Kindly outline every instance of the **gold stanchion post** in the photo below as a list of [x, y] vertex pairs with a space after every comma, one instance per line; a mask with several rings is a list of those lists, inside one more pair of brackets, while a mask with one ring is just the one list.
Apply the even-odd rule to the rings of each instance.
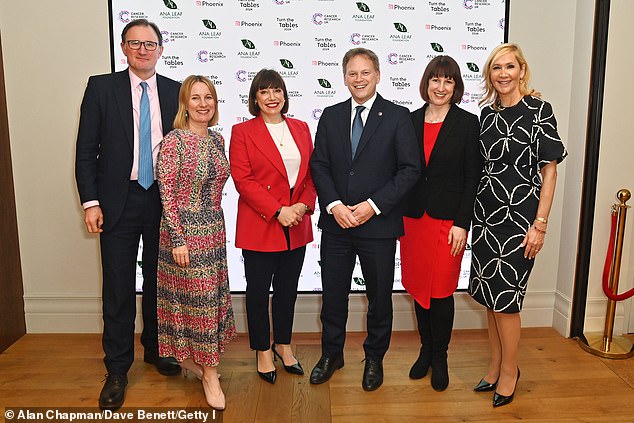
[[[614, 322], [616, 307], [616, 302], [608, 298], [604, 331], [603, 333], [590, 333], [581, 338], [576, 339], [580, 346], [586, 351], [605, 358], [620, 359], [628, 358], [634, 356], [634, 346], [628, 339], [622, 336], [613, 336]], [[626, 189], [622, 189], [617, 192], [617, 199], [621, 202], [612, 206], [618, 210], [617, 229], [615, 243], [614, 256], [612, 262], [609, 280], [609, 288], [612, 293], [617, 295], [621, 263], [627, 208], [626, 202], [632, 197], [630, 191]]]

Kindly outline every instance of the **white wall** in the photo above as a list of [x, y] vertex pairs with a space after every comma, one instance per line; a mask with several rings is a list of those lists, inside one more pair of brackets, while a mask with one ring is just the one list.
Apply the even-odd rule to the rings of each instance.
[[[23, 270], [27, 327], [28, 332], [97, 332], [101, 331], [99, 250], [97, 238], [86, 234], [82, 222], [82, 214], [73, 179], [74, 147], [80, 102], [88, 75], [110, 72], [107, 1], [101, 0], [60, 0], [53, 2], [36, 0], [29, 2], [0, 2], [0, 30], [2, 37], [21, 253]], [[558, 190], [551, 215], [546, 245], [539, 258], [531, 279], [522, 317], [524, 326], [554, 326], [562, 333], [567, 332], [580, 194], [580, 177], [585, 129], [593, 0], [511, 0], [510, 40], [522, 45], [533, 71], [533, 84], [553, 105], [559, 124], [560, 133], [571, 155], [559, 168]], [[457, 297], [456, 328], [485, 327], [484, 313], [465, 293]], [[318, 331], [319, 296], [300, 296], [297, 307], [296, 331]], [[414, 329], [414, 320], [409, 297], [395, 294], [395, 329]], [[351, 303], [349, 330], [363, 330], [365, 302], [364, 297], [355, 297]], [[234, 300], [239, 329], [245, 331], [244, 300], [237, 295]], [[632, 147], [619, 145], [612, 155], [623, 158], [622, 149]], [[608, 136], [624, 144], [627, 137], [616, 134]], [[602, 170], [601, 181], [616, 178]], [[614, 68], [615, 84], [621, 79]], [[598, 296], [593, 285], [591, 297]], [[633, 269], [627, 268], [630, 281]], [[601, 160], [611, 160], [606, 153]]]

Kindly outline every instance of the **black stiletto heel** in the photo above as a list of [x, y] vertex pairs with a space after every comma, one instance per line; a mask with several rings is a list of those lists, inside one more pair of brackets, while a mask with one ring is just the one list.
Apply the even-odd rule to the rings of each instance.
[[297, 363], [287, 366], [284, 362], [280, 354], [276, 351], [275, 344], [273, 344], [271, 348], [274, 355], [275, 360], [278, 356], [284, 367], [286, 371], [286, 372], [297, 375], [304, 375], [304, 370], [298, 360]]
[[501, 406], [506, 405], [512, 402], [514, 397], [515, 392], [520, 375], [520, 370], [518, 366], [518, 370], [517, 377], [513, 391], [509, 396], [502, 395], [497, 393], [497, 390], [494, 394], [493, 401], [493, 407], [497, 407]]
[[275, 384], [276, 378], [276, 370], [274, 370], [267, 372], [261, 372], [257, 370], [258, 358], [258, 352], [256, 349], [256, 369], [258, 374], [262, 379], [271, 384]]

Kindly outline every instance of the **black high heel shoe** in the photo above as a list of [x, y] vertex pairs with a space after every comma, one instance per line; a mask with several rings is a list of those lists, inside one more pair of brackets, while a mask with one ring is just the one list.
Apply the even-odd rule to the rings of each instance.
[[296, 364], [286, 366], [280, 354], [276, 351], [275, 344], [273, 344], [271, 348], [274, 355], [274, 361], [278, 356], [284, 367], [286, 371], [286, 372], [297, 375], [304, 375], [304, 370], [298, 360]]
[[495, 390], [495, 389], [497, 385], [497, 381], [493, 383], [491, 383], [487, 382], [484, 378], [473, 388], [473, 391], [478, 392], [489, 392]]
[[493, 407], [497, 407], [501, 406], [506, 405], [512, 402], [514, 397], [515, 392], [520, 375], [520, 370], [518, 366], [518, 371], [516, 380], [514, 388], [512, 393], [508, 396], [502, 395], [497, 393], [497, 390], [494, 394], [493, 399]]
[[276, 370], [274, 370], [267, 372], [261, 372], [257, 370], [258, 358], [258, 352], [256, 349], [256, 369], [258, 374], [262, 379], [271, 384], [275, 384], [276, 378]]

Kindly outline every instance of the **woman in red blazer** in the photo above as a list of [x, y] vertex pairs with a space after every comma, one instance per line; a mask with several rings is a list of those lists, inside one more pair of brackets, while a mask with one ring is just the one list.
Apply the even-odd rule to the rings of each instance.
[[[239, 196], [235, 246], [242, 248], [247, 282], [246, 301], [250, 347], [256, 351], [257, 371], [261, 378], [270, 383], [275, 383], [276, 373], [273, 361], [278, 355], [288, 373], [303, 375], [304, 371], [294, 355], [290, 346], [298, 282], [305, 255], [305, 246], [313, 240], [311, 218], [317, 195], [310, 175], [309, 162], [313, 147], [309, 126], [304, 122], [284, 116], [288, 109], [288, 96], [284, 81], [278, 72], [264, 68], [253, 79], [248, 97], [249, 111], [255, 118], [233, 126], [229, 150], [231, 173]], [[272, 302], [273, 342], [271, 347], [268, 307], [271, 282], [274, 290]]]

